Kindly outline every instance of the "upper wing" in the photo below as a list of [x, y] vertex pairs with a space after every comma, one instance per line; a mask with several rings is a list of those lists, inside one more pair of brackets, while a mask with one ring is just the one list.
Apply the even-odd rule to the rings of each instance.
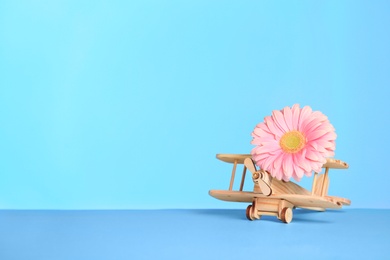
[[232, 163], [243, 164], [245, 159], [248, 158], [252, 158], [252, 155], [250, 154], [217, 154], [216, 157], [218, 159], [225, 162]]

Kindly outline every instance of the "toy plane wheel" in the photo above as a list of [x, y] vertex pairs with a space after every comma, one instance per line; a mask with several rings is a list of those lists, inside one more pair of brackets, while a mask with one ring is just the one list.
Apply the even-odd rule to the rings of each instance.
[[246, 210], [246, 216], [248, 220], [253, 221], [254, 219], [252, 216], [252, 207], [253, 209], [252, 205], [249, 205]]
[[256, 209], [256, 205], [255, 201], [251, 204], [253, 205], [249, 205], [246, 210], [246, 215], [247, 219], [252, 221], [253, 220], [262, 218], [260, 217], [262, 216], [258, 214]]
[[291, 208], [287, 207], [286, 207], [282, 209], [280, 219], [285, 223], [290, 223], [292, 220], [293, 216], [293, 212]]

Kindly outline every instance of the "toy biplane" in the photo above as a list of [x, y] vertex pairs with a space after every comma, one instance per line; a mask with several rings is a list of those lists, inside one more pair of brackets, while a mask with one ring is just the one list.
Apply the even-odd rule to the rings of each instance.
[[[260, 219], [261, 215], [268, 215], [275, 216], [285, 223], [291, 223], [293, 216], [293, 209], [298, 208], [320, 211], [325, 211], [325, 209], [338, 209], [345, 205], [350, 205], [351, 201], [345, 198], [328, 195], [329, 181], [329, 169], [346, 169], [349, 167], [347, 163], [340, 160], [329, 158], [323, 166], [325, 170], [324, 174], [314, 173], [311, 191], [306, 189], [291, 181], [287, 182], [281, 181], [273, 178], [263, 170], [257, 170], [252, 160], [251, 154], [217, 154], [217, 158], [225, 162], [233, 164], [233, 168], [230, 181], [230, 185], [228, 190], [210, 190], [209, 193], [212, 197], [226, 201], [251, 203], [246, 210], [246, 217], [250, 220]], [[233, 190], [233, 186], [235, 178], [236, 170], [238, 164], [244, 164], [239, 190]], [[254, 185], [253, 191], [243, 191], [244, 183], [247, 169], [251, 172]]]

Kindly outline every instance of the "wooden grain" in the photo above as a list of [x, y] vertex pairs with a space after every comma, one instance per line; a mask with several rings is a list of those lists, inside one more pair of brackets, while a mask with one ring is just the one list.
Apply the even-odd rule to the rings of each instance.
[[244, 165], [242, 176], [240, 185], [240, 189], [238, 190], [242, 191], [243, 189], [244, 184], [246, 175], [246, 171], [247, 169]]
[[326, 196], [326, 198], [330, 199], [328, 200], [337, 201], [335, 202], [341, 205], [345, 205], [347, 206], [351, 205], [351, 200], [348, 200], [350, 199], [334, 196]]
[[277, 195], [284, 194], [295, 194], [306, 195], [310, 195], [310, 192], [297, 184], [293, 182], [288, 182], [280, 181], [274, 178], [272, 182], [271, 188], [273, 192], [273, 194]]
[[218, 154], [217, 153], [216, 158], [222, 161], [230, 163], [234, 163], [237, 159], [237, 163], [239, 164], [243, 164], [245, 159], [248, 158], [252, 158], [251, 154]]
[[[245, 159], [248, 158], [252, 158], [252, 154], [218, 154], [217, 153], [216, 158], [222, 161], [229, 163], [233, 163], [237, 160], [238, 165], [239, 164], [243, 164]], [[345, 162], [334, 158], [327, 158], [327, 162], [322, 166], [323, 168], [340, 169], [348, 169], [349, 165]]]
[[318, 174], [319, 173], [315, 172], [313, 178], [312, 187], [311, 194], [314, 195], [316, 194], [315, 191], [318, 179]]
[[337, 159], [331, 158], [327, 158], [327, 162], [322, 166], [323, 168], [340, 169], [348, 169], [349, 167], [349, 165], [345, 162]]
[[316, 182], [314, 183], [313, 184], [314, 187], [312, 191], [313, 191], [313, 195], [316, 195], [321, 196], [323, 182], [324, 180], [324, 174], [317, 174]]
[[279, 219], [285, 223], [287, 223], [287, 224], [291, 222], [293, 217], [293, 212], [291, 208], [287, 207], [283, 208], [279, 216]]
[[257, 170], [252, 159], [250, 158], [245, 158], [243, 163], [244, 163], [245, 166], [252, 174], [256, 172]]
[[323, 179], [321, 190], [321, 196], [323, 196], [327, 195], [329, 184], [329, 178], [328, 174], [329, 172], [329, 168], [326, 168]]
[[237, 164], [237, 160], [235, 160], [234, 163], [232, 171], [230, 183], [229, 188], [229, 190], [232, 190], [234, 182], [236, 169]]
[[269, 196], [266, 196], [260, 193], [249, 192], [243, 191], [237, 191], [215, 190], [210, 190], [209, 193], [212, 197], [222, 200], [226, 201], [239, 202], [247, 202], [251, 203], [255, 198], [268, 199], [283, 199], [291, 203], [297, 207], [337, 208], [341, 208], [342, 205], [340, 205], [335, 197], [328, 196], [324, 197], [307, 195], [291, 194], [283, 194], [277, 195], [273, 194]]
[[[226, 201], [253, 203], [247, 207], [246, 214], [247, 218], [251, 220], [258, 219], [263, 215], [270, 215], [278, 217], [282, 221], [286, 223], [291, 222], [293, 214], [293, 208], [298, 207], [312, 210], [323, 211], [328, 208], [335, 209], [341, 208], [344, 205], [350, 205], [351, 201], [345, 198], [327, 195], [329, 186], [329, 169], [348, 169], [348, 164], [340, 160], [329, 157], [323, 167], [326, 173], [322, 174], [315, 173], [313, 179], [312, 190], [310, 191], [291, 181], [289, 182], [280, 181], [271, 177], [268, 173], [263, 170], [257, 170], [253, 162], [250, 154], [216, 154], [217, 159], [229, 163], [233, 163], [233, 167], [229, 190], [210, 190], [209, 194], [215, 198]], [[233, 191], [233, 186], [237, 164], [244, 164], [239, 191]], [[243, 191], [243, 188], [247, 169], [252, 172], [252, 178], [254, 182], [254, 186], [253, 191]], [[268, 197], [267, 191], [262, 192], [262, 189], [268, 190], [260, 185], [261, 184], [267, 184], [271, 193]]]

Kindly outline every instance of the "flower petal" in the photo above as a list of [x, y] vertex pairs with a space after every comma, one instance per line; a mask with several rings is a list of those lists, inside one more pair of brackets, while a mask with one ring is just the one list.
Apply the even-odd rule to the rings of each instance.
[[[326, 158], [334, 155], [336, 134], [334, 128], [330, 123], [327, 117], [319, 111], [312, 111], [311, 107], [306, 106], [300, 109], [298, 104], [294, 104], [292, 108], [286, 107], [282, 110], [274, 110], [271, 116], [264, 117], [264, 122], [258, 124], [251, 134], [253, 138], [251, 142], [256, 146], [251, 152], [253, 159], [260, 168], [269, 172], [274, 177], [279, 180], [288, 181], [291, 177], [298, 181], [304, 176], [311, 176], [313, 171], [321, 171], [323, 165], [326, 161]], [[298, 131], [304, 135], [305, 141], [303, 148], [297, 151], [284, 151], [279, 142], [282, 136], [286, 133], [294, 130]]]
[[306, 136], [306, 137], [308, 140], [309, 141], [315, 140], [319, 138], [320, 138], [328, 133], [327, 131], [323, 130], [316, 130], [318, 131], [313, 131], [308, 133]]
[[282, 112], [278, 110], [274, 110], [272, 113], [272, 117], [274, 120], [276, 124], [283, 133], [285, 133], [289, 131], [289, 128], [287, 126]]
[[288, 131], [292, 131], [294, 129], [293, 126], [293, 115], [291, 109], [292, 108], [287, 107], [286, 106], [283, 110], [284, 119], [287, 127], [288, 129]]
[[291, 178], [292, 175], [294, 170], [293, 166], [293, 162], [292, 159], [291, 154], [286, 154], [282, 163], [284, 174], [286, 177]]
[[312, 113], [312, 109], [308, 106], [304, 106], [300, 113], [298, 128], [298, 132], [299, 131], [303, 132], [302, 127], [307, 123], [305, 123], [308, 118], [311, 114]]
[[299, 106], [300, 105], [296, 104], [294, 106], [293, 104], [292, 111], [292, 118], [293, 126], [292, 124], [293, 129], [291, 130], [298, 130], [299, 117], [300, 111]]
[[265, 120], [265, 122], [267, 126], [273, 134], [280, 138], [283, 134], [283, 132], [276, 126], [274, 121], [273, 121], [271, 117], [266, 117]]

